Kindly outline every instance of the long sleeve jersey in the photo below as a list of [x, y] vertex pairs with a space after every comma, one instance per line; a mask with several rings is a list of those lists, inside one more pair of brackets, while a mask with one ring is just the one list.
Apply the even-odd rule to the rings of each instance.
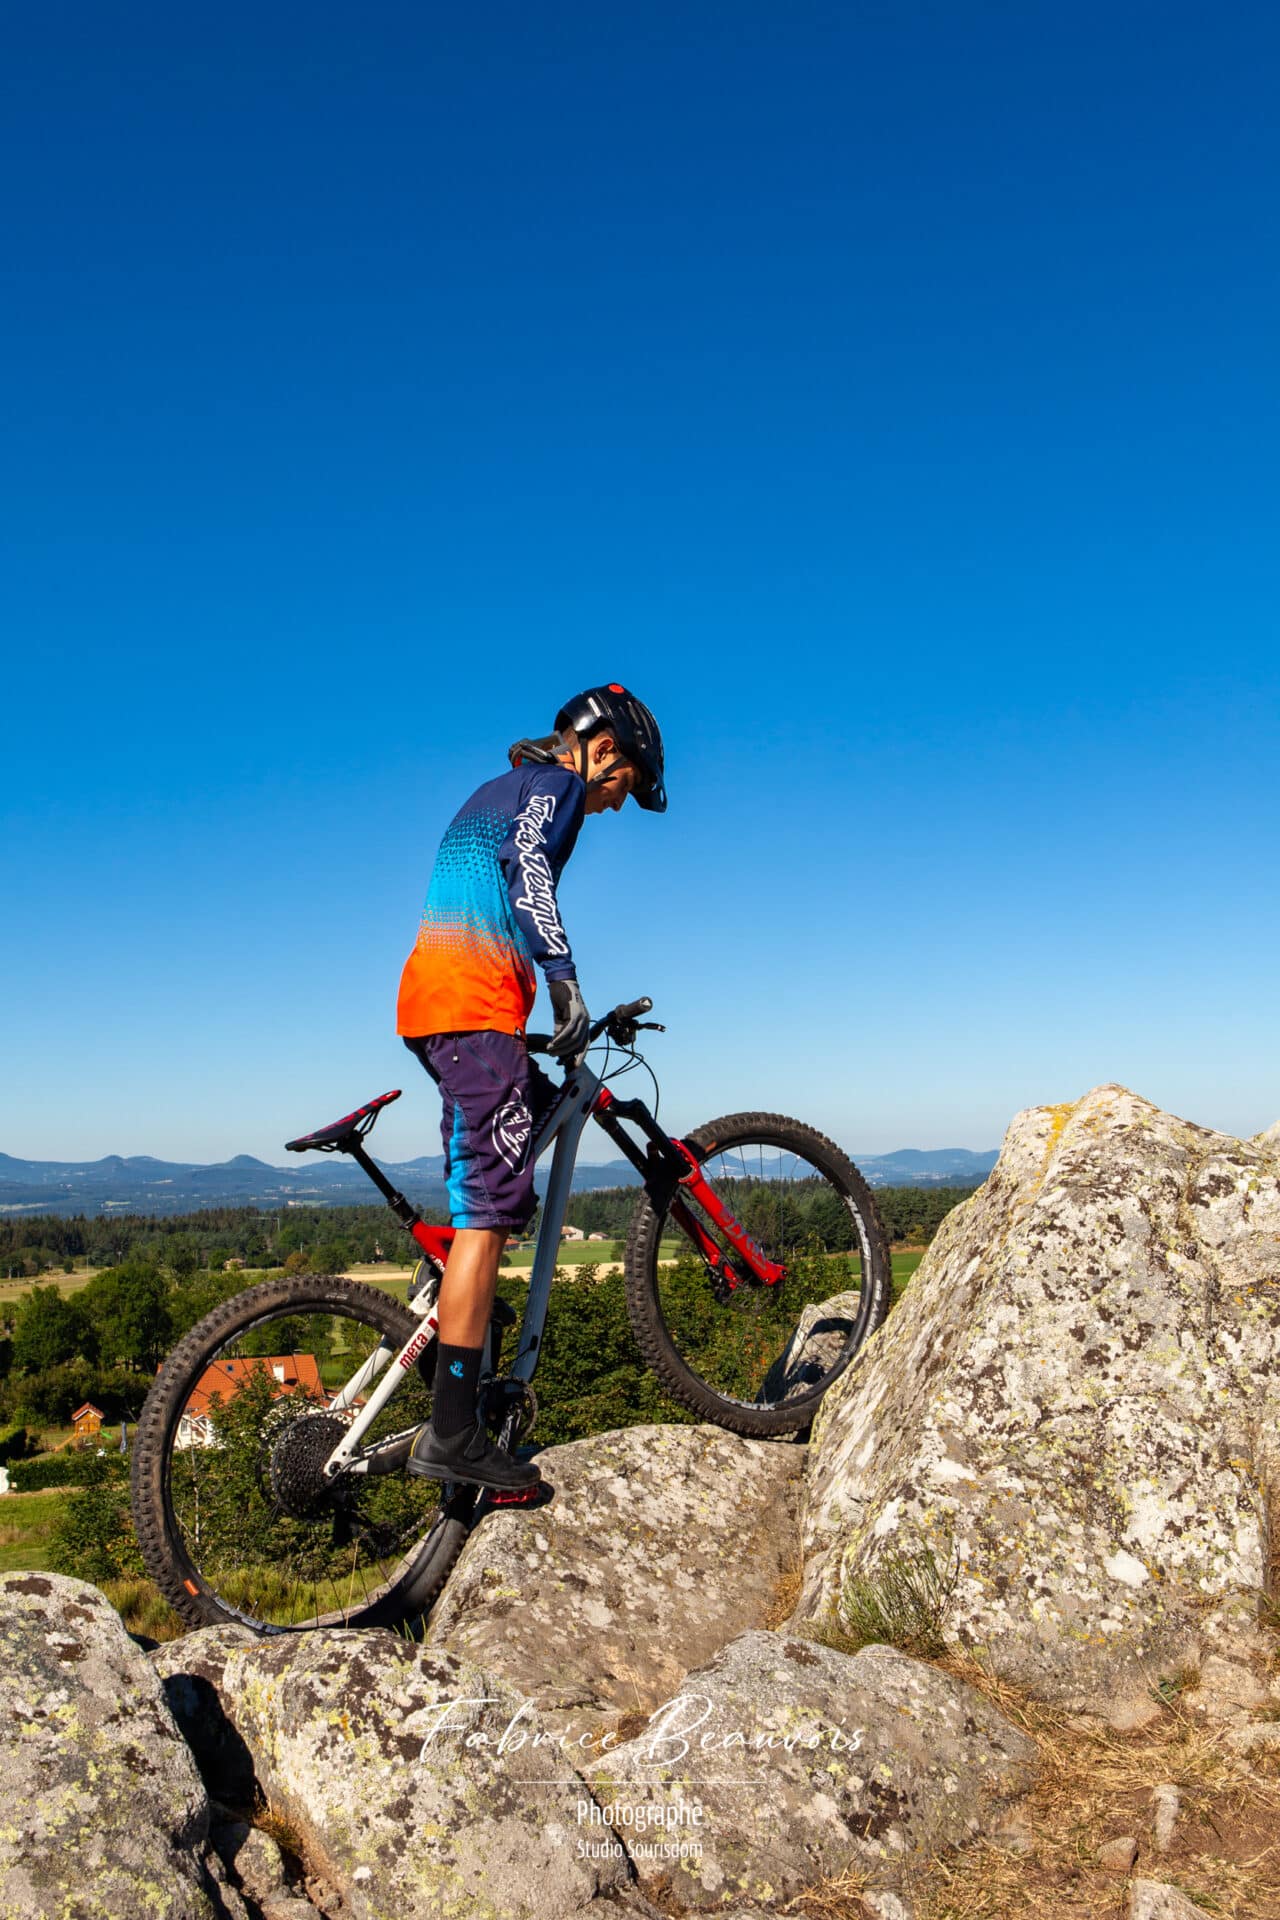
[[559, 912], [557, 885], [584, 818], [585, 785], [576, 771], [557, 765], [525, 765], [485, 783], [465, 803], [447, 829], [436, 856], [417, 938], [402, 971], [397, 1008], [397, 1032], [409, 1036], [472, 1030], [523, 1031], [536, 997], [535, 961], [548, 981], [576, 978], [572, 954]]

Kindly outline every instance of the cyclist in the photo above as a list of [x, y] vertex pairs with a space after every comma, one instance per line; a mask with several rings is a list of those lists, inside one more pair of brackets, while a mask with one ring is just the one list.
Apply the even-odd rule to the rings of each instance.
[[412, 1474], [506, 1490], [534, 1487], [541, 1478], [535, 1465], [518, 1461], [491, 1441], [477, 1410], [477, 1376], [507, 1235], [525, 1230], [536, 1209], [530, 1148], [537, 1124], [557, 1090], [526, 1052], [524, 1029], [536, 997], [535, 961], [546, 979], [556, 1021], [550, 1050], [568, 1067], [586, 1050], [589, 1022], [555, 891], [585, 815], [619, 810], [629, 794], [649, 812], [666, 810], [663, 742], [652, 712], [621, 684], [592, 687], [560, 708], [552, 735], [518, 742], [508, 751], [512, 770], [482, 785], [455, 815], [438, 849], [415, 946], [404, 965], [398, 995], [397, 1030], [440, 1088], [447, 1191], [455, 1235], [437, 1300], [438, 1348], [431, 1419], [417, 1433], [407, 1467]]

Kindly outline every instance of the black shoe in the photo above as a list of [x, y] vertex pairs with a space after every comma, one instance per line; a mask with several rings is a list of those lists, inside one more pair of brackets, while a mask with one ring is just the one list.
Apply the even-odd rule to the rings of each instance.
[[420, 1428], [406, 1464], [408, 1473], [441, 1481], [458, 1481], [498, 1490], [513, 1491], [531, 1488], [538, 1484], [541, 1476], [536, 1465], [520, 1461], [491, 1441], [481, 1420], [446, 1438], [438, 1437], [430, 1421]]

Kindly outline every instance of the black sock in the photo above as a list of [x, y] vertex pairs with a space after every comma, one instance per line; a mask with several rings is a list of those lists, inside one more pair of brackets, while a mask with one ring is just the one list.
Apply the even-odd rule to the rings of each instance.
[[475, 1423], [477, 1411], [477, 1389], [483, 1346], [474, 1348], [446, 1344], [439, 1341], [433, 1399], [432, 1425], [437, 1437], [444, 1439]]

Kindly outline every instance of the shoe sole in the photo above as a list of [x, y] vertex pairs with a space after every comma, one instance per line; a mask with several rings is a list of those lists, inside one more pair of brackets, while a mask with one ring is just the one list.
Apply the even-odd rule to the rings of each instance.
[[528, 1492], [540, 1484], [540, 1475], [536, 1474], [533, 1479], [525, 1481], [498, 1480], [461, 1471], [456, 1467], [433, 1463], [422, 1463], [411, 1460], [407, 1463], [406, 1471], [415, 1476], [428, 1478], [442, 1482], [454, 1482], [479, 1486], [491, 1491], [512, 1492]]

